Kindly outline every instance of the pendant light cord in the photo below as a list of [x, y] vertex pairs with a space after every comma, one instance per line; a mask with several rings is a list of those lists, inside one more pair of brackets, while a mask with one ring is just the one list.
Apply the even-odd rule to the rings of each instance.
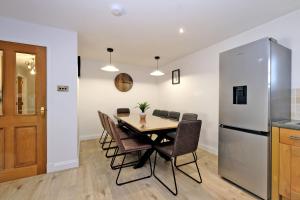
[[111, 51], [110, 53], [110, 66], [111, 64]]

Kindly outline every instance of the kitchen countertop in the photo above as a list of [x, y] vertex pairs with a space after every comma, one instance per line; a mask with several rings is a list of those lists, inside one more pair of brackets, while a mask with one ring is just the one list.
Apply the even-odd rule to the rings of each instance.
[[272, 126], [282, 128], [284, 128], [296, 130], [300, 130], [300, 120], [286, 120], [284, 121], [273, 122], [272, 125]]

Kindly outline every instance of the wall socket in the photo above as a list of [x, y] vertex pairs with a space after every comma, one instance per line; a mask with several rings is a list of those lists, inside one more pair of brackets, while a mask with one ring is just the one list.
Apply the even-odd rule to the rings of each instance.
[[58, 85], [57, 87], [57, 91], [60, 92], [68, 92], [69, 90], [69, 86], [62, 85]]

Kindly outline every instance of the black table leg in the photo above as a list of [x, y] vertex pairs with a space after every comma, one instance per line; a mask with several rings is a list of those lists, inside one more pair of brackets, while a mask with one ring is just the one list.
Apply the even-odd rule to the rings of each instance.
[[[135, 169], [143, 167], [144, 165], [148, 160], [154, 151], [156, 149], [152, 148], [148, 150], [142, 155], [142, 156], [139, 161], [134, 167]], [[152, 145], [157, 144], [159, 144], [165, 137], [162, 135], [158, 135], [158, 136], [153, 142], [152, 140]], [[169, 159], [169, 157], [162, 155], [161, 156], [167, 160]]]
[[[146, 134], [142, 134], [133, 128], [129, 125], [125, 124], [128, 129], [129, 133], [133, 135], [138, 139], [146, 143], [148, 143], [152, 145], [152, 146], [156, 145], [160, 144], [162, 140], [166, 138], [166, 133], [176, 130], [177, 129], [174, 129], [155, 131], [158, 135], [156, 139], [154, 141]], [[148, 160], [154, 151], [155, 149], [152, 147], [152, 148], [146, 151], [139, 160], [137, 164], [134, 167], [134, 169], [140, 168], [144, 166], [144, 165]], [[159, 153], [160, 156], [166, 160], [169, 161], [170, 159], [169, 157], [163, 154]], [[147, 133], [150, 134], [152, 133]]]

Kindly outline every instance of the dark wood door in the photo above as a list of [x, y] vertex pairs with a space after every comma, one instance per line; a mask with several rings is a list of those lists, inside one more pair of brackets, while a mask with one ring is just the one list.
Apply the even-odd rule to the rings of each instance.
[[46, 172], [46, 81], [46, 48], [38, 46], [1, 41], [0, 42], [0, 182], [6, 181], [39, 174]]

